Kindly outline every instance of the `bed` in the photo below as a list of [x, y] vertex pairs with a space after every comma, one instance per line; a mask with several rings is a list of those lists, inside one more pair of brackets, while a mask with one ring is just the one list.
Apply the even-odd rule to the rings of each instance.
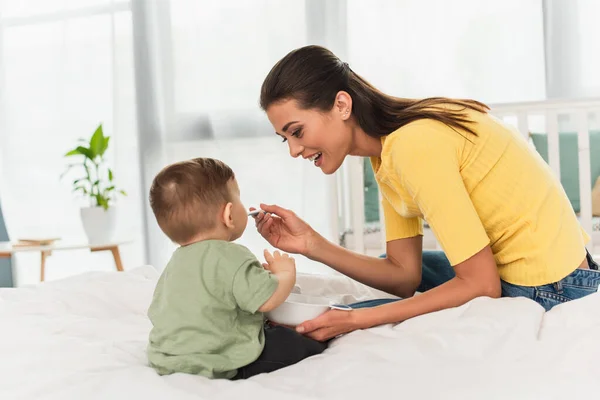
[[[580, 398], [597, 396], [597, 366], [600, 355], [597, 339], [600, 335], [600, 294], [561, 305], [547, 313], [533, 301], [522, 298], [476, 299], [461, 307], [425, 315], [396, 325], [388, 325], [352, 333], [334, 340], [326, 352], [283, 370], [236, 382], [209, 380], [201, 377], [182, 374], [160, 377], [146, 365], [145, 347], [150, 325], [146, 312], [158, 274], [153, 268], [147, 266], [124, 272], [94, 272], [30, 287], [0, 290], [0, 399], [237, 399], [345, 399], [394, 398], [495, 399]], [[351, 302], [382, 295], [345, 277], [300, 275], [298, 281], [304, 293], [336, 294], [338, 300]]]

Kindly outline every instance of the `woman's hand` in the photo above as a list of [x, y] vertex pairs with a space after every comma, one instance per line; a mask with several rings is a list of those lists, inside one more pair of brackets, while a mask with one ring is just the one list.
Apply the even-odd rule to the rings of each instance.
[[296, 331], [318, 341], [325, 341], [345, 333], [348, 333], [361, 328], [361, 327], [357, 320], [359, 310], [346, 311], [338, 310], [331, 310], [312, 320], [304, 322], [296, 327]]
[[261, 204], [260, 207], [267, 213], [260, 213], [255, 218], [256, 226], [259, 233], [273, 246], [285, 252], [307, 255], [313, 250], [317, 243], [321, 238], [310, 226], [291, 211], [275, 205], [269, 205]]

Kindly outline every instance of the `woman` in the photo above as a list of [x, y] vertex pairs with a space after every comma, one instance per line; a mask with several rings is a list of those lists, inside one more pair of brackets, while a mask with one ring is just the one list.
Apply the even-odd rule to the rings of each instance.
[[[292, 212], [275, 205], [260, 205], [265, 212], [256, 217], [257, 229], [270, 244], [286, 252], [303, 254], [367, 285], [401, 297], [401, 301], [346, 312], [334, 310], [298, 326], [297, 330], [319, 340], [326, 340], [343, 333], [388, 323], [396, 323], [418, 315], [461, 305], [477, 297], [524, 296], [539, 302], [546, 310], [559, 303], [582, 297], [597, 291], [600, 273], [584, 247], [590, 238], [582, 229], [563, 189], [541, 157], [531, 150], [519, 134], [488, 114], [486, 106], [476, 101], [439, 98], [415, 100], [392, 97], [377, 90], [326, 49], [316, 46], [307, 46], [291, 52], [275, 65], [263, 82], [260, 101], [278, 135], [287, 143], [291, 156], [310, 160], [326, 174], [335, 173], [347, 155], [369, 157], [383, 198], [382, 207], [385, 218], [387, 249], [385, 258], [374, 258], [354, 253], [327, 241]], [[428, 221], [444, 252], [422, 252], [422, 220]], [[424, 293], [413, 297], [416, 290]]]

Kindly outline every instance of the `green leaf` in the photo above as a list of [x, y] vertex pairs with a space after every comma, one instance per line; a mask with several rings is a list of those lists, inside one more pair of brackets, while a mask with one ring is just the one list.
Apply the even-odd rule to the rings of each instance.
[[123, 195], [123, 196], [127, 196], [127, 193], [123, 190], [119, 190], [119, 193]]
[[114, 181], [113, 180], [113, 173], [111, 169], [108, 169], [108, 177], [110, 182]]
[[97, 204], [98, 206], [102, 206], [105, 210], [107, 210], [109, 206], [107, 198], [99, 194], [95, 196], [96, 198]]
[[83, 193], [87, 195], [88, 193], [88, 189], [83, 186], [78, 186], [74, 188], [73, 191], [74, 192], [78, 191], [82, 191]]
[[90, 149], [92, 153], [92, 157], [89, 157], [93, 160], [97, 156], [102, 155], [105, 139], [103, 133], [102, 124], [100, 124], [94, 133], [90, 140]]
[[91, 160], [93, 160], [94, 159], [94, 155], [92, 151], [88, 148], [82, 146], [78, 146], [76, 150], [81, 154], [90, 159]]
[[109, 143], [110, 137], [104, 137], [104, 139], [101, 150], [99, 153], [100, 156], [103, 156], [108, 147]]
[[84, 155], [79, 149], [79, 147], [68, 152], [63, 156], [66, 157], [67, 157], [75, 155]]
[[115, 190], [115, 186], [111, 186], [105, 189], [104, 189], [102, 193], [104, 197], [109, 198], [111, 192]]

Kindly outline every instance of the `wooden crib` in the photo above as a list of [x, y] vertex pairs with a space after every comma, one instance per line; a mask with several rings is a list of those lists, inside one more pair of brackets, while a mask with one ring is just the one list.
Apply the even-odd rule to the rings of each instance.
[[[491, 114], [514, 126], [536, 151], [540, 152], [565, 187], [583, 228], [589, 233], [592, 239], [588, 246], [589, 251], [600, 256], [600, 219], [596, 208], [594, 217], [592, 207], [592, 191], [595, 183], [594, 193], [600, 190], [600, 180], [596, 181], [600, 173], [600, 99], [580, 99], [576, 100], [550, 100], [535, 102], [491, 104]], [[365, 174], [371, 172], [365, 169], [365, 159], [354, 157], [348, 159], [341, 170], [336, 175], [336, 185], [332, 192], [332, 231], [339, 233], [340, 243], [346, 247], [362, 253], [377, 255], [385, 249], [385, 240], [383, 214], [379, 213], [379, 221], [365, 222]], [[425, 227], [424, 248], [440, 248], [433, 234]], [[354, 234], [362, 231], [361, 235]]]

